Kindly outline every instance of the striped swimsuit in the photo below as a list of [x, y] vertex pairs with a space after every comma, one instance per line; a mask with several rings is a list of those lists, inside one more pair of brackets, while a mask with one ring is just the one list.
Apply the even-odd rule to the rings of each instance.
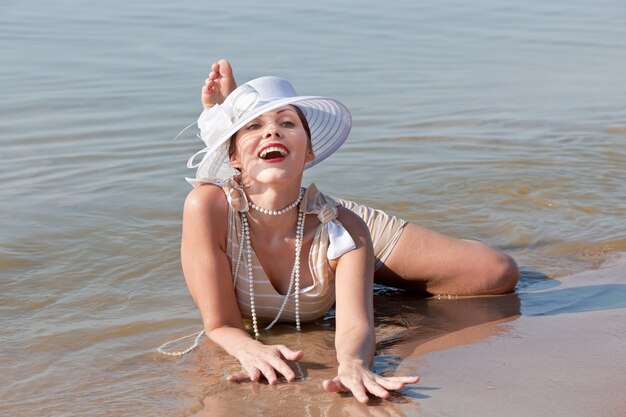
[[[299, 209], [307, 214], [316, 214], [321, 223], [315, 234], [308, 257], [308, 263], [314, 283], [308, 287], [300, 289], [300, 320], [305, 321], [312, 321], [324, 315], [335, 303], [334, 272], [330, 267], [328, 260], [329, 247], [332, 243], [329, 237], [329, 229], [340, 227], [345, 232], [342, 226], [337, 219], [337, 206], [344, 206], [359, 215], [365, 222], [370, 230], [376, 258], [376, 269], [382, 265], [399, 239], [406, 222], [383, 212], [348, 201], [333, 198], [325, 195], [318, 191], [315, 185], [311, 184], [307, 189]], [[234, 274], [241, 247], [241, 220], [239, 209], [247, 204], [242, 190], [235, 180], [229, 179], [217, 184], [222, 187], [229, 201], [226, 254], [231, 263], [231, 269]], [[278, 293], [265, 273], [256, 253], [252, 249], [252, 263], [253, 267], [255, 307], [257, 317], [263, 321], [270, 321], [274, 319], [284, 300], [285, 295]], [[250, 307], [249, 284], [245, 256], [241, 257], [238, 274], [232, 278], [240, 310], [243, 316], [251, 317]], [[295, 321], [295, 306], [293, 294], [290, 294], [280, 321]]]

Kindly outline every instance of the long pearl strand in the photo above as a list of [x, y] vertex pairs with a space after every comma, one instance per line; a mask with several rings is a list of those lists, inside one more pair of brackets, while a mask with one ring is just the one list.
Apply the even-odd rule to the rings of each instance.
[[[295, 305], [296, 327], [297, 331], [301, 331], [299, 312], [300, 268], [300, 257], [302, 246], [304, 232], [305, 216], [304, 212], [299, 212], [296, 230], [295, 258], [294, 265], [291, 275], [288, 289], [282, 304], [275, 318], [264, 330], [269, 330], [278, 321], [285, 307], [292, 288], [295, 285], [294, 297]], [[245, 240], [247, 253], [247, 267], [250, 286], [250, 291], [251, 311], [255, 338], [259, 338], [254, 300], [253, 284], [252, 260], [249, 227], [247, 216], [242, 211], [241, 215], [242, 225], [242, 233], [239, 241], [242, 242]], [[204, 333], [204, 329], [198, 333], [182, 337], [172, 341], [163, 344], [156, 350], [163, 354], [173, 356], [180, 356], [184, 355], [197, 347], [200, 339]], [[250, 202], [250, 206], [256, 210], [269, 215], [277, 215], [286, 213], [298, 205], [302, 199], [304, 194], [301, 192], [296, 201], [283, 209], [278, 211], [272, 211], [261, 208]], [[195, 335], [195, 340], [192, 346], [182, 351], [174, 351], [170, 352], [165, 350], [170, 344], [186, 339]], [[244, 248], [242, 243], [237, 258], [235, 269], [233, 285], [236, 285]], [[303, 377], [302, 371], [298, 362], [294, 362], [300, 373]]]
[[[263, 329], [267, 330], [271, 329], [281, 316], [286, 305], [292, 289], [295, 285], [294, 295], [296, 330], [301, 331], [300, 318], [299, 293], [300, 291], [300, 258], [304, 233], [305, 217], [305, 213], [299, 211], [296, 229], [295, 255], [294, 264], [290, 278], [288, 289], [285, 295], [281, 306], [274, 320], [267, 326]], [[249, 284], [250, 305], [253, 329], [255, 338], [259, 338], [258, 323], [255, 306], [254, 289], [254, 276], [252, 266], [252, 249], [250, 239], [250, 229], [246, 212], [241, 212], [242, 230], [242, 237], [245, 241], [247, 259], [246, 266]], [[301, 201], [303, 194], [301, 193], [296, 201], [284, 209], [279, 214], [283, 214], [295, 207]], [[238, 274], [243, 246], [242, 246], [237, 261], [235, 271], [235, 280]], [[272, 215], [277, 215], [277, 214], [265, 213]]]
[[[283, 209], [277, 211], [273, 211], [262, 208], [256, 205], [250, 201], [249, 204], [250, 207], [265, 214], [272, 215], [273, 216], [286, 213], [298, 205], [302, 199], [304, 195], [304, 190], [301, 190], [297, 199], [289, 205]], [[234, 273], [233, 286], [235, 286], [239, 275], [239, 271], [244, 248], [244, 246], [240, 245], [239, 253], [238, 254]], [[240, 237], [239, 242], [243, 242], [245, 239], [245, 230], [242, 226], [242, 232]]]

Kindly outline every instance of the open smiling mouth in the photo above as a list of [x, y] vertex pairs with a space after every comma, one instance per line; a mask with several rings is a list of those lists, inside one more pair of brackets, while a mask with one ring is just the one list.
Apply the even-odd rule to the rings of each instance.
[[258, 155], [261, 159], [266, 160], [272, 160], [286, 157], [289, 153], [287, 149], [283, 147], [277, 146], [271, 146], [262, 150]]

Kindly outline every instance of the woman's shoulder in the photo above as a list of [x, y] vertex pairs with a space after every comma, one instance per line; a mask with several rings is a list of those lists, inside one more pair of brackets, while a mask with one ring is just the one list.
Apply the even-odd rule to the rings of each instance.
[[367, 225], [363, 219], [358, 215], [349, 209], [341, 205], [337, 205], [337, 218], [348, 231], [352, 233], [353, 231], [364, 232], [369, 232]]
[[186, 253], [190, 250], [198, 250], [203, 253], [207, 253], [211, 252], [211, 248], [219, 248], [220, 251], [225, 251], [227, 242], [228, 218], [228, 204], [224, 193], [220, 187], [212, 184], [206, 184], [194, 188], [188, 195], [184, 203], [183, 218], [182, 248], [187, 248]]
[[215, 184], [204, 184], [196, 187], [191, 191], [190, 191], [185, 200], [184, 209], [185, 214], [207, 215], [211, 217], [215, 216], [226, 215], [228, 210], [228, 203], [224, 192], [222, 188]]

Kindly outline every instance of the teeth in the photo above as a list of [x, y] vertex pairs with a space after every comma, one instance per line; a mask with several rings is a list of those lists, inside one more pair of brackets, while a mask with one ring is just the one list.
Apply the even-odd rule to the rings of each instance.
[[279, 152], [281, 156], [285, 157], [288, 153], [287, 150], [282, 147], [274, 146], [263, 149], [260, 153], [259, 156], [261, 158], [265, 158], [269, 152]]

